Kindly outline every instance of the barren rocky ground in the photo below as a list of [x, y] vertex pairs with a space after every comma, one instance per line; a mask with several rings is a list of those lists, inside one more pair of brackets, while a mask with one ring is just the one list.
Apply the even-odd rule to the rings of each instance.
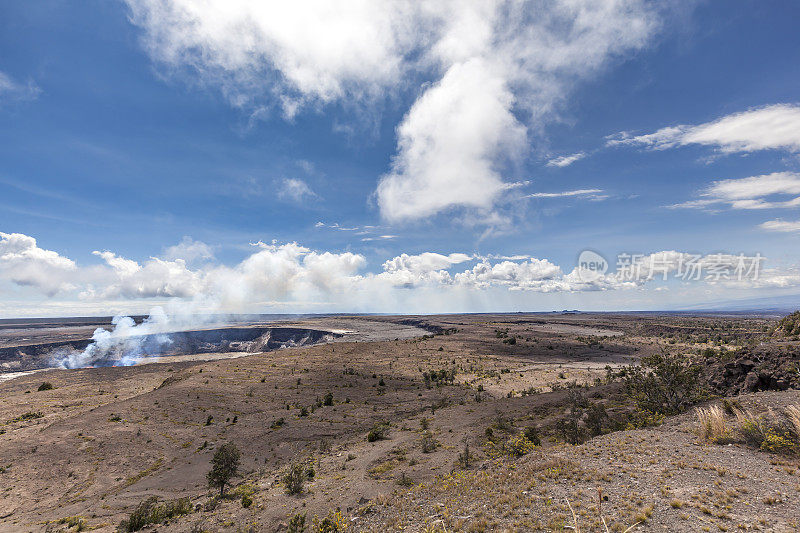
[[[772, 337], [773, 319], [737, 316], [507, 314], [409, 317], [334, 317], [306, 319], [292, 325], [344, 333], [334, 342], [217, 359], [178, 357], [138, 366], [43, 371], [0, 382], [0, 531], [115, 530], [143, 500], [189, 498], [193, 511], [146, 529], [164, 531], [278, 531], [288, 529], [293, 516], [305, 514], [307, 530], [424, 531], [605, 531], [604, 520], [610, 530], [655, 531], [797, 530], [800, 519], [800, 465], [795, 454], [762, 451], [736, 439], [716, 445], [699, 438], [693, 408], [652, 425], [634, 423], [636, 412], [622, 382], [607, 379], [607, 373], [666, 350], [721, 368], [714, 375], [721, 384], [698, 405], [716, 405], [722, 401], [726, 374], [737, 387], [736, 405], [759, 414], [800, 403], [791, 374], [783, 390], [749, 391], [726, 365], [747, 351], [774, 353], [782, 362], [797, 359], [797, 340]], [[212, 455], [225, 442], [233, 442], [242, 452], [241, 470], [227, 498], [217, 499], [205, 481]], [[565, 428], [575, 401], [604, 408], [600, 434], [579, 444], [565, 443]], [[300, 494], [288, 495], [282, 478], [289, 464], [314, 466]], [[369, 442], [366, 435], [376, 426], [385, 428], [385, 437]], [[773, 357], [746, 370], [774, 371]], [[576, 425], [584, 434], [591, 423], [585, 416]], [[755, 388], [770, 388], [769, 375]], [[37, 390], [45, 380], [53, 389]]]

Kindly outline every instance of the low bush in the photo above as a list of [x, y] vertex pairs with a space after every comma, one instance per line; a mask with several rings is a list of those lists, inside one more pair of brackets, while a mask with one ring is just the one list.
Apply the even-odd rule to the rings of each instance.
[[283, 476], [282, 480], [287, 493], [292, 495], [296, 494], [300, 494], [303, 492], [306, 480], [308, 479], [307, 468], [305, 463], [301, 461], [295, 461], [288, 466]]
[[37, 391], [44, 391], [51, 390], [55, 387], [49, 382], [44, 382], [38, 387]]
[[636, 403], [638, 410], [661, 415], [672, 415], [680, 413], [692, 404], [696, 403], [706, 396], [699, 379], [700, 367], [686, 360], [681, 356], [664, 353], [659, 353], [641, 359], [641, 365], [625, 367], [618, 375], [626, 386], [627, 392]]
[[41, 418], [45, 415], [38, 411], [30, 411], [16, 417], [10, 420], [10, 422], [15, 422], [31, 420]]
[[313, 522], [314, 528], [318, 533], [337, 533], [346, 530], [348, 525], [347, 521], [340, 511], [332, 511], [320, 521], [315, 515]]
[[88, 530], [92, 529], [84, 518], [80, 516], [70, 516], [59, 519], [53, 523], [66, 525], [69, 529], [71, 531], [79, 532]]
[[296, 513], [289, 521], [288, 526], [287, 533], [304, 533], [306, 530], [306, 513]]
[[387, 437], [389, 429], [389, 423], [383, 422], [374, 425], [372, 429], [368, 432], [367, 439], [368, 442], [373, 442], [384, 439]]
[[431, 432], [426, 430], [423, 433], [422, 437], [420, 441], [421, 451], [424, 453], [430, 453], [436, 450], [439, 445], [439, 443]]
[[152, 496], [141, 502], [131, 514], [127, 520], [123, 520], [120, 524], [118, 530], [124, 532], [132, 532], [137, 531], [151, 524], [157, 524], [181, 515], [192, 513], [192, 507], [188, 498], [182, 498], [162, 503], [158, 503], [158, 497]]
[[514, 457], [521, 457], [529, 453], [535, 449], [535, 444], [529, 440], [525, 434], [522, 433], [512, 437], [506, 442], [505, 447], [507, 454]]

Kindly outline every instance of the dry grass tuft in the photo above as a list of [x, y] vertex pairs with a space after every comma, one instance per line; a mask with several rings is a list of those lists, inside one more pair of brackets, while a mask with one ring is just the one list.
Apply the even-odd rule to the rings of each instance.
[[800, 440], [800, 405], [791, 405], [786, 408], [785, 411], [787, 417], [792, 427], [794, 433]]
[[700, 437], [707, 442], [716, 443], [722, 443], [730, 440], [730, 432], [726, 423], [724, 411], [719, 406], [715, 405], [707, 408], [697, 408], [695, 412], [698, 420], [698, 432]]

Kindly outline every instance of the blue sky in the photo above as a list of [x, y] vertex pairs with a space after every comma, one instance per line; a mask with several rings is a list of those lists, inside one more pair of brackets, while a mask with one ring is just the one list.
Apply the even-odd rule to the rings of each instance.
[[[203, 310], [262, 311], [451, 311], [679, 308], [713, 301], [800, 293], [800, 204], [800, 97], [800, 5], [790, 1], [681, 2], [669, 7], [631, 0], [569, 4], [530, 2], [353, 2], [346, 10], [326, 2], [257, 6], [247, 1], [131, 0], [124, 2], [4, 2], [0, 13], [0, 316], [143, 312], [155, 305], [192, 305]], [[613, 275], [615, 258], [621, 252], [646, 255], [660, 253], [764, 255], [764, 271], [760, 280], [717, 283], [637, 279], [627, 284]], [[573, 271], [580, 251], [596, 250], [612, 264], [608, 277], [588, 282]]]

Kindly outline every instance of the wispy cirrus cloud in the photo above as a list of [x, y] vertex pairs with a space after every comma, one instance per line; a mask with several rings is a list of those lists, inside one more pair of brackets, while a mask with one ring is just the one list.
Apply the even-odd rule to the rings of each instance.
[[305, 181], [294, 178], [285, 178], [277, 183], [277, 197], [283, 200], [295, 203], [300, 204], [308, 200], [318, 197], [311, 189]]
[[384, 235], [379, 235], [371, 237], [367, 237], [361, 238], [362, 243], [363, 242], [380, 241], [392, 240], [397, 238], [398, 236], [396, 235], [386, 234]]
[[701, 191], [698, 198], [681, 203], [667, 206], [674, 209], [680, 208], [717, 209], [724, 207], [732, 209], [744, 209], [755, 210], [760, 209], [791, 208], [800, 206], [800, 174], [791, 172], [777, 172], [769, 174], [737, 179], [730, 179], [714, 181], [711, 185]]
[[552, 198], [575, 197], [582, 197], [594, 200], [600, 200], [608, 198], [602, 189], [579, 189], [577, 190], [573, 190], [557, 192], [537, 192], [524, 195], [523, 198]]
[[37, 84], [32, 81], [26, 83], [22, 83], [15, 80], [10, 76], [0, 70], [0, 109], [5, 104], [27, 101], [36, 99], [42, 91]]
[[546, 166], [551, 167], [556, 167], [561, 168], [566, 167], [586, 157], [588, 155], [584, 152], [579, 152], [574, 154], [561, 156], [548, 160]]
[[800, 220], [796, 221], [786, 221], [779, 219], [767, 221], [759, 225], [760, 228], [767, 231], [790, 233], [800, 233]]
[[632, 135], [624, 131], [607, 139], [607, 145], [612, 146], [628, 145], [645, 147], [660, 150], [695, 144], [713, 147], [724, 153], [751, 152], [770, 149], [783, 150], [794, 153], [800, 152], [800, 105], [788, 104], [775, 104], [728, 115], [713, 121], [697, 125], [681, 125], [662, 128], [653, 133], [641, 135]]

